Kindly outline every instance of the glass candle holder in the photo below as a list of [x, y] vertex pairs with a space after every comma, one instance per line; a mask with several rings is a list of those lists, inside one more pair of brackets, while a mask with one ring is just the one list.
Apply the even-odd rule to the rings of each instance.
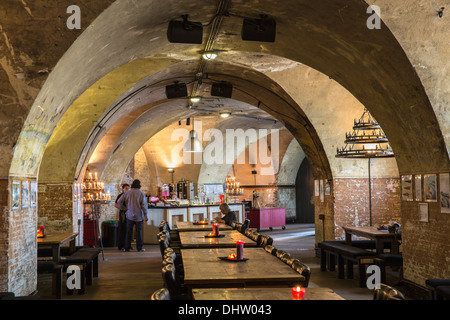
[[236, 243], [236, 256], [238, 260], [242, 260], [244, 256], [244, 242], [240, 240], [239, 239]]
[[299, 286], [295, 286], [297, 287], [293, 287], [291, 291], [294, 300], [303, 300], [303, 298], [306, 292], [304, 287]]

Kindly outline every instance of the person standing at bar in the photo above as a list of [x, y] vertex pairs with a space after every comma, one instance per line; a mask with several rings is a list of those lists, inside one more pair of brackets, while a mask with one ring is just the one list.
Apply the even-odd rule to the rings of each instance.
[[122, 210], [126, 210], [127, 225], [126, 250], [124, 251], [130, 251], [133, 232], [133, 227], [135, 227], [136, 235], [136, 248], [138, 252], [142, 252], [146, 250], [143, 247], [142, 229], [143, 225], [143, 221], [148, 221], [148, 203], [145, 194], [140, 190], [141, 186], [140, 181], [136, 179], [133, 182], [130, 190], [125, 193], [119, 200], [118, 203], [121, 209]]
[[129, 248], [125, 248], [127, 226], [126, 211], [127, 210], [121, 210], [119, 204], [118, 206], [118, 202], [121, 196], [130, 189], [130, 188], [129, 184], [123, 184], [122, 187], [122, 193], [119, 194], [115, 202], [115, 207], [119, 209], [118, 230], [118, 249], [124, 251]]

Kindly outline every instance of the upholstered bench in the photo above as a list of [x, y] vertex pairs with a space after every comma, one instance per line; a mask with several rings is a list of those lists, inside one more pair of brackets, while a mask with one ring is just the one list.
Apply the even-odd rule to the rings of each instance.
[[436, 299], [439, 300], [450, 300], [450, 286], [440, 286], [436, 287]]
[[[397, 267], [403, 268], [403, 259], [402, 254], [380, 254], [374, 259], [374, 263], [380, 267], [381, 275], [381, 281], [382, 283], [386, 283], [386, 266]], [[400, 269], [400, 281], [402, 278], [402, 269]]]
[[63, 266], [55, 263], [56, 262], [50, 261], [39, 261], [38, 259], [37, 264], [37, 273], [40, 274], [53, 274], [53, 287], [55, 291], [56, 297], [56, 299], [61, 299], [62, 295], [62, 270]]
[[[77, 292], [80, 294], [85, 294], [85, 285], [92, 285], [92, 277], [98, 277], [98, 257], [100, 250], [97, 248], [93, 248], [83, 247], [70, 256], [62, 257], [61, 260], [61, 264], [63, 264], [65, 269], [71, 265], [75, 265], [80, 266], [81, 276], [81, 289]], [[73, 290], [67, 289], [67, 294], [73, 294]]]
[[430, 291], [430, 297], [432, 300], [436, 300], [437, 299], [436, 292], [436, 288], [440, 286], [450, 286], [450, 279], [445, 279], [433, 278], [431, 279], [427, 279], [425, 282], [426, 285]]
[[334, 269], [334, 257], [337, 257], [338, 263], [338, 276], [340, 279], [344, 279], [344, 270], [345, 262], [347, 262], [347, 275], [348, 279], [353, 279], [353, 264], [354, 262], [358, 264], [360, 277], [359, 282], [360, 287], [364, 287], [366, 278], [365, 269], [366, 265], [373, 263], [376, 256], [375, 252], [352, 246], [336, 241], [325, 241], [319, 243], [318, 246], [321, 250], [321, 271], [326, 271], [327, 254], [329, 257], [329, 268], [332, 272]]

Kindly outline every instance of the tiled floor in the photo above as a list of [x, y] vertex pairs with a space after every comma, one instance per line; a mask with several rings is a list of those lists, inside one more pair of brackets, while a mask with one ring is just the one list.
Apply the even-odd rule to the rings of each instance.
[[[63, 293], [63, 300], [109, 300], [113, 299], [124, 300], [148, 300], [153, 292], [164, 286], [161, 274], [161, 257], [158, 245], [145, 245], [146, 252], [122, 252], [114, 248], [105, 248], [105, 261], [100, 254], [99, 263], [99, 278], [94, 279], [93, 286], [87, 286], [86, 294], [69, 296]], [[355, 279], [337, 279], [337, 272], [320, 272], [320, 259], [316, 257], [314, 247], [315, 240], [314, 231], [314, 225], [287, 224], [286, 229], [276, 228], [271, 231], [261, 229], [260, 233], [271, 235], [274, 240], [273, 245], [288, 252], [310, 266], [312, 272], [311, 274], [310, 287], [327, 287], [332, 289], [347, 300], [372, 300], [372, 292], [366, 288], [359, 288], [357, 278], [357, 269], [355, 269]], [[51, 276], [45, 275], [39, 275], [38, 286], [38, 293], [41, 298], [52, 299], [51, 290]], [[387, 279], [396, 282], [395, 278]]]

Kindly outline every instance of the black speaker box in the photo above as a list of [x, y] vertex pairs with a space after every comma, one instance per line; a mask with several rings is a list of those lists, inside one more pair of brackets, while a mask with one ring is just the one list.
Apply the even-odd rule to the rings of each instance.
[[173, 99], [178, 98], [187, 97], [188, 93], [187, 92], [187, 88], [186, 84], [182, 83], [183, 84], [176, 83], [178, 84], [168, 85], [166, 87], [166, 95], [168, 99]]
[[242, 30], [241, 35], [243, 40], [248, 41], [271, 42], [275, 42], [276, 28], [276, 21], [272, 19], [249, 19], [245, 18], [243, 22]]
[[201, 44], [203, 39], [203, 28], [200, 22], [175, 21], [170, 21], [167, 32], [167, 37], [169, 42], [174, 43]]
[[232, 96], [232, 84], [224, 82], [220, 82], [222, 83], [213, 83], [211, 89], [211, 95], [214, 96], [218, 96], [227, 98], [231, 98]]

